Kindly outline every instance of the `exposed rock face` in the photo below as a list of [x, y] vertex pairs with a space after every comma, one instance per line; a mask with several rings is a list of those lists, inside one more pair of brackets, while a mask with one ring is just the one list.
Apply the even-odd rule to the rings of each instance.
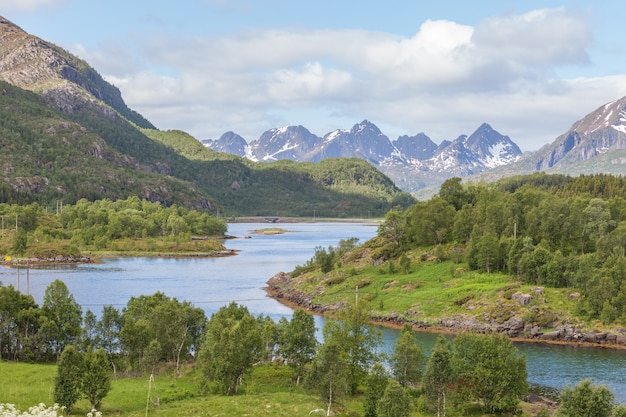
[[512, 300], [518, 301], [521, 305], [525, 306], [529, 304], [532, 300], [532, 296], [528, 294], [526, 294], [519, 292], [515, 292], [511, 297]]
[[83, 106], [90, 105], [110, 117], [120, 114], [140, 127], [155, 129], [154, 126], [140, 115], [127, 107], [122, 98], [119, 89], [108, 83], [88, 64], [59, 47], [27, 33], [5, 18], [0, 16], [0, 79], [21, 88], [39, 93], [48, 99], [50, 103], [63, 112], [74, 113]]
[[626, 148], [626, 96], [600, 107], [572, 125], [569, 131], [558, 137], [554, 143], [548, 145], [536, 152], [535, 170], [543, 170], [561, 165], [574, 163], [590, 159], [613, 150]]

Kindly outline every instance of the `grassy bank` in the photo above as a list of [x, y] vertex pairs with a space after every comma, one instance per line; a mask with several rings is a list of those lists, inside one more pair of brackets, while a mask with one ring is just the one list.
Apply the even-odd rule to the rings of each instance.
[[[181, 378], [165, 371], [156, 374], [151, 383], [149, 376], [114, 378], [112, 382], [112, 389], [103, 401], [101, 410], [104, 416], [118, 415], [132, 417], [155, 415], [166, 417], [193, 416], [276, 416], [280, 417], [307, 416], [311, 410], [325, 408], [319, 397], [307, 393], [293, 381], [291, 368], [282, 366], [265, 365], [256, 367], [251, 375], [246, 378], [238, 394], [234, 396], [228, 396], [201, 393], [199, 387], [199, 374], [189, 368]], [[56, 365], [46, 365], [0, 362], [0, 402], [15, 404], [19, 410], [25, 410], [32, 406], [43, 402], [50, 406], [53, 402], [54, 379], [56, 372]], [[333, 407], [334, 410], [350, 410], [362, 413], [361, 397], [353, 397]], [[90, 410], [87, 400], [80, 400], [70, 415], [85, 416]]]
[[284, 300], [309, 302], [314, 310], [328, 314], [342, 304], [355, 302], [366, 303], [375, 321], [389, 325], [401, 325], [406, 322], [436, 330], [461, 331], [501, 328], [497, 331], [508, 331], [509, 320], [523, 321], [523, 328], [517, 328], [514, 337], [525, 338], [533, 337], [532, 332], [548, 333], [565, 324], [574, 326], [581, 331], [619, 332], [617, 328], [602, 325], [599, 321], [588, 321], [578, 313], [579, 296], [576, 289], [533, 286], [517, 281], [509, 275], [501, 273], [487, 273], [467, 270], [462, 263], [451, 261], [450, 257], [440, 258], [431, 252], [415, 251], [407, 253], [404, 261], [376, 262], [371, 249], [360, 247], [343, 255], [329, 272], [323, 273], [320, 268], [305, 266], [295, 270], [289, 282], [273, 287], [270, 280], [270, 294]]
[[[292, 371], [288, 366], [262, 365], [254, 368], [250, 376], [246, 377], [237, 395], [229, 396], [201, 393], [199, 388], [200, 374], [189, 368], [180, 378], [165, 370], [156, 373], [152, 381], [148, 375], [119, 377], [112, 380], [112, 389], [103, 401], [101, 411], [104, 416], [141, 417], [145, 415], [167, 417], [194, 416], [211, 416], [230, 417], [253, 416], [290, 417], [325, 414], [315, 410], [325, 410], [325, 405], [317, 395], [312, 395], [304, 391], [301, 385], [295, 385]], [[9, 363], [0, 361], [0, 403], [13, 403], [20, 411], [42, 402], [52, 406], [56, 365]], [[362, 394], [352, 397], [343, 397], [337, 400], [332, 408], [334, 415], [351, 416], [363, 416], [364, 398]], [[90, 411], [87, 400], [80, 400], [69, 415], [84, 416]], [[523, 416], [535, 415], [541, 408], [540, 404], [519, 403]], [[464, 410], [464, 416], [483, 416], [478, 406]], [[413, 410], [411, 417], [425, 417], [433, 414]]]

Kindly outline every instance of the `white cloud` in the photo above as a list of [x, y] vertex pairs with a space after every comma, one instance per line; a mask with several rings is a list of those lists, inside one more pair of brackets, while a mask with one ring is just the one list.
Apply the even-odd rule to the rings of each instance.
[[502, 133], [511, 136], [524, 149], [535, 149], [562, 133], [579, 117], [626, 92], [624, 78], [568, 80], [557, 78], [558, 68], [587, 64], [591, 35], [584, 20], [564, 9], [543, 9], [524, 14], [488, 18], [474, 28], [449, 21], [425, 21], [413, 37], [402, 37], [388, 33], [331, 29], [322, 30], [280, 29], [247, 31], [223, 37], [160, 36], [149, 32], [129, 43], [128, 47], [108, 45], [84, 57], [121, 89], [126, 102], [160, 127], [184, 129], [200, 138], [217, 137], [226, 130], [233, 130], [250, 140], [255, 139], [274, 122], [304, 125], [314, 131], [308, 120], [289, 120], [300, 109], [316, 109], [317, 124], [328, 126], [328, 120], [365, 119], [397, 128], [398, 132], [385, 132], [394, 140], [394, 134], [414, 134], [423, 131], [436, 141], [470, 133], [483, 122], [488, 122]]
[[61, 6], [71, 2], [73, 0], [0, 0], [0, 9], [2, 9], [4, 13], [13, 12], [33, 12], [43, 8]]

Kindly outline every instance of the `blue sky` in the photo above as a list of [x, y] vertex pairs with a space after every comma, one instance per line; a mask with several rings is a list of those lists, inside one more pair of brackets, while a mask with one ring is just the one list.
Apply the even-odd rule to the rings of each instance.
[[376, 124], [390, 139], [424, 132], [436, 142], [471, 133], [485, 121], [504, 135], [510, 136], [523, 150], [534, 150], [553, 141], [577, 120], [605, 103], [626, 96], [626, 50], [622, 30], [626, 9], [619, 1], [509, 1], [333, 0], [155, 0], [148, 2], [121, 0], [0, 0], [0, 12], [27, 32], [58, 45], [86, 60], [106, 79], [119, 87], [127, 104], [161, 129], [181, 129], [200, 139], [217, 138], [226, 131], [234, 131], [249, 141], [257, 139], [266, 129], [301, 124], [320, 137], [335, 129], [348, 129], [365, 118]]

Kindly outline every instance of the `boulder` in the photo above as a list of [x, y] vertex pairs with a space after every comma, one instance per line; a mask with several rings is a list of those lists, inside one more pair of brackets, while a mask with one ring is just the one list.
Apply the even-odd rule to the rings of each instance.
[[518, 291], [511, 296], [511, 299], [514, 300], [518, 301], [521, 305], [527, 305], [531, 302], [532, 298], [533, 297], [529, 294], [525, 294], [521, 292]]

